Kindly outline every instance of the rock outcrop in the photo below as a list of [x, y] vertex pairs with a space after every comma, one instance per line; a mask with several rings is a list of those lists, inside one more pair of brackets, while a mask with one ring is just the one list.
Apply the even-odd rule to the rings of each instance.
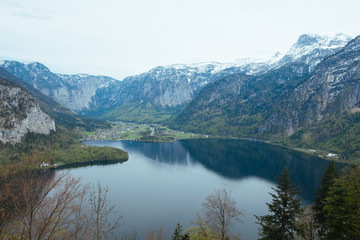
[[0, 78], [0, 113], [1, 111], [0, 120], [0, 142], [5, 143], [19, 143], [24, 135], [29, 132], [41, 134], [50, 134], [51, 131], [55, 131], [55, 121], [48, 115], [42, 111], [34, 98], [19, 86], [3, 78]]
[[276, 136], [289, 136], [308, 124], [331, 118], [360, 110], [360, 36], [351, 41], [344, 47], [337, 52], [325, 58], [311, 71], [313, 61], [307, 61], [301, 62], [295, 61], [291, 63], [257, 76], [249, 76], [240, 74], [224, 77], [205, 87], [187, 106], [178, 116], [168, 123], [171, 127], [188, 131], [241, 137], [272, 138]]
[[77, 112], [85, 108], [88, 108], [92, 98], [98, 88], [116, 80], [105, 76], [95, 76], [84, 74], [65, 75], [61, 74], [56, 74], [50, 71], [47, 67], [40, 63], [35, 62], [27, 63], [22, 63], [14, 61], [0, 61], [0, 66], [2, 67], [10, 73], [57, 102], [70, 109]]

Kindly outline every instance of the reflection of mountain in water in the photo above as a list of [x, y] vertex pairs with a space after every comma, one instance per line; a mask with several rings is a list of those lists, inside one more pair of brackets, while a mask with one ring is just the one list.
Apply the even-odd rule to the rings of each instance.
[[190, 155], [207, 168], [227, 178], [237, 179], [254, 176], [259, 177], [273, 182], [277, 181], [275, 179], [286, 166], [289, 169], [292, 180], [300, 190], [300, 195], [307, 201], [312, 201], [320, 182], [322, 176], [329, 163], [329, 162], [309, 155], [283, 148], [263, 143], [235, 140], [207, 139], [185, 141], [180, 141], [187, 151], [189, 151]]
[[131, 155], [131, 152], [135, 152], [143, 154], [145, 157], [161, 162], [172, 164], [183, 164], [183, 165], [187, 164], [188, 156], [188, 151], [184, 149], [184, 148], [180, 142], [176, 142], [154, 143], [148, 142], [126, 141], [122, 141], [122, 145], [125, 150], [129, 152], [129, 155]]
[[191, 140], [183, 140], [173, 143], [148, 143], [129, 141], [122, 141], [124, 150], [131, 152], [140, 152], [148, 158], [171, 164], [185, 164], [189, 161], [202, 164], [206, 168], [224, 177], [232, 179], [240, 179], [248, 177], [258, 177], [273, 182], [277, 181], [275, 179], [285, 167], [289, 168], [292, 181], [298, 186], [301, 196], [307, 201], [312, 201], [320, 182], [322, 176], [329, 163], [329, 162], [309, 155], [283, 148], [263, 143], [237, 140], [211, 139], [196, 139]]

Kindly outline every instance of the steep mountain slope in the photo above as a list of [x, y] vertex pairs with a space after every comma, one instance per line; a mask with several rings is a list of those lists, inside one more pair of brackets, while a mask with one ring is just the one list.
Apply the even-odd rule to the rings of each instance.
[[145, 73], [135, 76], [127, 77], [123, 81], [111, 83], [104, 87], [98, 89], [93, 99], [93, 104], [89, 111], [84, 111], [84, 115], [102, 115], [102, 118], [113, 120], [121, 120], [143, 122], [157, 122], [165, 120], [182, 110], [185, 104], [192, 100], [203, 87], [221, 77], [240, 72], [250, 72], [254, 74], [262, 72], [266, 72], [274, 61], [265, 61], [250, 59], [245, 59], [230, 63], [201, 63], [188, 65], [180, 64], [163, 67], [156, 67]]
[[241, 74], [236, 74], [225, 77], [214, 82], [205, 87], [185, 108], [182, 112], [167, 123], [172, 128], [193, 132], [200, 132], [209, 134], [235, 136], [240, 137], [258, 137], [258, 125], [270, 117], [272, 111], [276, 106], [276, 102], [284, 96], [296, 85], [308, 76], [308, 65], [299, 63], [294, 63], [271, 71], [259, 76], [252, 76]]
[[360, 74], [359, 70], [360, 50], [360, 36], [351, 41], [340, 51], [324, 59], [309, 76], [312, 65], [305, 62], [288, 64], [259, 76], [232, 75], [219, 80], [205, 87], [198, 95], [178, 116], [169, 122], [170, 127], [190, 131], [241, 137], [253, 137], [269, 139], [278, 136], [290, 135], [308, 124], [341, 114], [357, 111], [359, 106]]
[[[105, 109], [106, 113], [104, 118], [125, 120], [134, 120], [135, 115], [146, 117], [146, 115], [151, 115], [155, 118], [148, 121], [155, 121], [162, 120], [162, 116], [178, 112], [178, 107], [191, 100], [199, 90], [211, 80], [210, 78], [218, 65], [212, 64], [200, 64], [192, 67], [181, 65], [175, 65], [168, 67], [157, 67], [145, 73], [135, 76], [125, 78], [123, 81], [109, 84], [107, 87], [99, 88], [93, 100], [94, 109]], [[129, 116], [129, 119], [125, 118]]]
[[187, 65], [182, 64], [172, 65], [164, 67], [157, 67], [139, 75], [125, 78], [122, 82], [115, 82], [98, 89], [95, 95], [90, 109], [83, 112], [85, 114], [98, 116], [102, 115], [103, 118], [113, 120], [122, 120], [142, 122], [156, 122], [165, 120], [180, 111], [189, 101], [193, 99], [202, 88], [208, 84], [220, 78], [233, 74], [244, 74], [257, 76], [265, 73], [271, 70], [279, 69], [289, 64], [298, 65], [305, 64], [307, 73], [311, 72], [314, 68], [323, 58], [332, 54], [341, 49], [351, 38], [343, 34], [339, 34], [332, 37], [313, 35], [301, 35], [299, 39], [283, 57], [278, 53], [270, 60], [248, 59], [244, 59], [229, 63], [203, 63]]
[[330, 36], [311, 34], [304, 34], [299, 37], [297, 41], [285, 55], [278, 62], [274, 64], [274, 68], [280, 67], [290, 63], [299, 62], [303, 62], [309, 66], [309, 71], [313, 71], [318, 63], [325, 58], [337, 52], [347, 44], [351, 39], [351, 37], [340, 33], [334, 36]]
[[80, 128], [88, 130], [92, 130], [98, 127], [109, 127], [109, 124], [99, 120], [88, 119], [77, 115], [70, 110], [64, 107], [44, 94], [8, 72], [4, 68], [0, 67], [0, 77], [4, 78], [20, 86], [33, 96], [37, 101], [42, 110], [49, 114], [52, 118], [56, 120], [56, 124], [63, 126], [69, 129]]
[[283, 99], [277, 105], [277, 107], [267, 121], [261, 125], [262, 131], [273, 133], [285, 131], [290, 135], [297, 129], [306, 124], [319, 121], [328, 118], [344, 113], [350, 113], [357, 110], [360, 105], [360, 97], [359, 93], [360, 87], [360, 36], [351, 41], [339, 52], [325, 59], [319, 64], [310, 78], [294, 89]]
[[191, 64], [179, 64], [154, 68], [147, 72], [134, 76], [127, 77], [121, 82], [108, 77], [84, 75], [62, 75], [53, 73], [43, 65], [38, 63], [31, 63], [25, 64], [12, 61], [0, 61], [0, 66], [51, 98], [72, 110], [85, 116], [99, 117], [110, 120], [121, 120], [143, 122], [161, 122], [178, 113], [188, 102], [192, 100], [203, 87], [216, 80], [232, 74], [244, 74], [256, 76], [264, 74], [270, 70], [275, 70], [291, 64], [305, 65], [309, 74], [322, 59], [336, 52], [348, 42], [350, 38], [342, 33], [331, 37], [315, 35], [302, 35], [287, 53], [282, 57], [278, 52], [271, 60], [249, 59], [241, 59], [233, 62], [223, 63], [214, 62]]
[[128, 154], [122, 150], [106, 147], [83, 146], [78, 139], [78, 129], [92, 130], [97, 127], [106, 127], [110, 125], [99, 120], [93, 121], [79, 117], [71, 111], [65, 108], [39, 91], [33, 88], [9, 73], [4, 69], [0, 67], [0, 165], [12, 165], [31, 167], [37, 168], [41, 162], [69, 164], [73, 163], [102, 161], [121, 162], [128, 159]]
[[99, 87], [117, 80], [108, 77], [102, 76], [95, 76], [83, 74], [75, 75], [64, 75], [52, 73], [48, 68], [41, 64], [36, 62], [30, 63], [22, 63], [14, 61], [0, 61], [0, 66], [7, 70], [7, 71], [28, 84], [64, 106], [74, 111], [78, 111], [87, 107], [88, 109], [91, 98]]
[[22, 137], [29, 132], [48, 135], [51, 131], [55, 131], [55, 121], [50, 116], [43, 112], [35, 99], [23, 89], [19, 86], [8, 80], [0, 77], [0, 143], [19, 143]]

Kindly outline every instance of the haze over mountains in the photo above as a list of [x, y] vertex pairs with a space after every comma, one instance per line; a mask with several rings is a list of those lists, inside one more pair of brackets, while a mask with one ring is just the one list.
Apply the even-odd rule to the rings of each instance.
[[302, 126], [342, 113], [356, 111], [359, 98], [357, 90], [359, 77], [358, 73], [359, 69], [358, 63], [360, 56], [358, 48], [360, 38], [358, 36], [338, 52], [329, 56], [319, 63], [312, 72], [310, 61], [304, 61], [290, 62], [278, 68], [273, 69], [264, 74], [257, 76], [251, 76], [243, 74], [230, 75], [206, 86], [203, 90], [176, 118], [172, 120], [170, 126], [196, 132], [197, 128], [211, 130], [210, 133], [243, 136], [258, 136], [264, 137], [270, 134], [282, 134], [291, 135]]
[[249, 75], [260, 75], [272, 69], [277, 69], [285, 65], [296, 62], [305, 64], [303, 71], [310, 72], [325, 57], [336, 52], [352, 38], [342, 34], [338, 34], [332, 37], [315, 35], [302, 35], [289, 51], [283, 57], [278, 52], [271, 60], [244, 59], [229, 63], [220, 63], [216, 62], [191, 64], [178, 64], [162, 67], [156, 67], [147, 72], [118, 81], [112, 78], [103, 76], [93, 76], [84, 74], [74, 75], [65, 75], [52, 73], [48, 68], [39, 63], [23, 63], [12, 61], [1, 61], [0, 65], [9, 72], [36, 89], [68, 108], [83, 115], [100, 117], [111, 120], [117, 120], [157, 122], [167, 119], [176, 114], [207, 84], [225, 76], [232, 74], [243, 73]]
[[[177, 64], [163, 67], [159, 66], [139, 75], [126, 77], [121, 82], [106, 76], [93, 76], [84, 74], [72, 75], [56, 74], [40, 63], [23, 63], [12, 61], [1, 61], [0, 65], [16, 79], [21, 79], [33, 93], [37, 89], [43, 94], [79, 114], [109, 120], [120, 120], [153, 123], [161, 122], [173, 128], [192, 132], [235, 137], [247, 137], [274, 140], [286, 138], [289, 144], [301, 144], [308, 146], [315, 142], [327, 144], [324, 148], [334, 149], [335, 144], [327, 142], [336, 136], [324, 136], [323, 125], [326, 120], [338, 119], [346, 123], [355, 120], [347, 117], [360, 110], [359, 94], [360, 90], [359, 78], [360, 42], [359, 37], [352, 39], [340, 33], [332, 37], [306, 34], [300, 36], [298, 40], [285, 55], [277, 53], [270, 60], [248, 59], [239, 60], [229, 63], [215, 63]], [[327, 123], [328, 128], [337, 128], [335, 123]], [[350, 132], [350, 128], [345, 128], [342, 133]], [[321, 132], [322, 140], [320, 139], [317, 131]], [[318, 123], [316, 132], [313, 127]], [[356, 120], [352, 127], [357, 126]]]

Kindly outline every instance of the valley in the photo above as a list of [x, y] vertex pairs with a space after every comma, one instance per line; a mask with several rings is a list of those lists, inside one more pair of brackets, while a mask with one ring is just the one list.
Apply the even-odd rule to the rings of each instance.
[[204, 1], [139, 0], [135, 1], [97, 0], [88, 1], [0, 0], [0, 194], [0, 240], [276, 240], [360, 240], [360, 17], [360, 0], [331, 1]]
[[98, 129], [92, 132], [82, 132], [82, 140], [88, 141], [89, 140], [132, 140], [148, 142], [171, 142], [182, 139], [191, 139], [206, 138], [210, 136], [206, 135], [190, 133], [187, 133], [170, 129], [164, 126], [156, 124], [143, 124], [120, 122], [111, 122], [111, 128], [107, 129]]
[[[360, 36], [351, 40], [346, 35], [339, 34], [332, 37], [313, 35], [301, 35], [298, 40], [284, 56], [278, 54], [269, 60], [238, 60], [232, 63], [217, 63], [179, 64], [156, 67], [142, 74], [127, 77], [121, 81], [108, 77], [83, 74], [66, 75], [52, 73], [44, 64], [9, 61], [0, 61], [0, 129], [0, 165], [0, 179], [12, 182], [13, 176], [27, 177], [30, 173], [53, 172], [61, 174], [71, 169], [71, 179], [83, 177], [94, 185], [96, 180], [110, 186], [112, 194], [110, 200], [114, 201], [128, 219], [138, 218], [125, 228], [130, 233], [136, 226], [143, 234], [151, 222], [162, 224], [169, 232], [176, 221], [181, 221], [187, 229], [203, 197], [216, 186], [233, 190], [242, 207], [249, 212], [242, 217], [247, 222], [230, 231], [250, 239], [258, 238], [255, 216], [268, 213], [264, 207], [269, 200], [268, 191], [274, 186], [274, 179], [283, 168], [290, 169], [290, 175], [301, 191], [299, 204], [312, 204], [323, 174], [331, 159], [341, 168], [346, 164], [360, 165], [360, 114], [357, 110], [360, 106]], [[133, 213], [139, 206], [143, 207], [139, 216]], [[174, 203], [182, 210], [174, 213]], [[118, 236], [124, 233], [116, 230]], [[12, 231], [11, 225], [5, 225]]]
[[[256, 139], [299, 149], [314, 149], [320, 155], [335, 154], [338, 160], [358, 164], [360, 160], [357, 132], [358, 127], [359, 87], [359, 36], [353, 39], [343, 34], [328, 36], [312, 34], [303, 34], [285, 54], [275, 54], [271, 59], [242, 59], [227, 63], [211, 62], [188, 64], [175, 64], [167, 66], [159, 66], [137, 75], [126, 77], [120, 81], [109, 77], [83, 74], [66, 75], [53, 73], [43, 64], [31, 62], [0, 61], [1, 73], [37, 96], [42, 107], [59, 123], [71, 129], [79, 127], [86, 136], [82, 139], [122, 139], [146, 141], [172, 141], [185, 138], [202, 137], [207, 135], [228, 138]], [[86, 122], [91, 122], [92, 128]]]

